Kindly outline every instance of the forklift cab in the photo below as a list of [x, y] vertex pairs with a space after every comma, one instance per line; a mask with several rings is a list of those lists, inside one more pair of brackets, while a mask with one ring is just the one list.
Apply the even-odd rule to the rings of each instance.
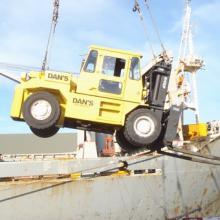
[[142, 94], [142, 83], [140, 67], [140, 59], [142, 55], [126, 51], [107, 48], [96, 46], [91, 46], [87, 57], [85, 61], [83, 62], [79, 79], [77, 87], [77, 93], [96, 96], [122, 100], [140, 102]]

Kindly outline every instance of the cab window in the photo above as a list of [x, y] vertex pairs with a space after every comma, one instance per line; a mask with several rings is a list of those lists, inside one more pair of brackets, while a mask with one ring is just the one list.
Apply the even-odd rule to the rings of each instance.
[[139, 58], [135, 57], [133, 57], [131, 61], [130, 74], [130, 78], [134, 80], [139, 80], [141, 78], [140, 69], [140, 63]]
[[86, 62], [84, 69], [85, 72], [89, 72], [91, 73], [95, 72], [96, 65], [98, 54], [99, 53], [95, 50], [91, 50]]
[[117, 94], [117, 95], [121, 94], [122, 88], [122, 84], [123, 83], [110, 80], [107, 80], [101, 79], [99, 85], [99, 91], [108, 93]]
[[125, 65], [126, 62], [125, 59], [118, 58], [109, 56], [105, 56], [103, 62], [102, 73], [108, 76], [123, 77], [124, 73]]

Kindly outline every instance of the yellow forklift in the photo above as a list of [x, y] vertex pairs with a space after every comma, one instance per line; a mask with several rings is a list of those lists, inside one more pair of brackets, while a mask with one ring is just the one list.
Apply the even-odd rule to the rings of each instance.
[[124, 147], [129, 148], [152, 146], [164, 139], [169, 121], [173, 121], [169, 131], [173, 130], [174, 132], [170, 141], [176, 136], [176, 128], [178, 121], [168, 120], [171, 117], [170, 112], [175, 112], [178, 116], [180, 111], [178, 107], [173, 107], [172, 111], [163, 109], [165, 102], [171, 70], [171, 64], [163, 59], [143, 74], [141, 74], [140, 61], [142, 56], [138, 53], [96, 46], [91, 46], [88, 55], [82, 64], [80, 75], [78, 78], [69, 73], [52, 71], [40, 71], [23, 74], [21, 78], [21, 83], [16, 86], [14, 98], [12, 106], [11, 116], [14, 120], [21, 121], [25, 121], [29, 126], [33, 133], [41, 137], [49, 137], [57, 133], [60, 127], [76, 128], [113, 134], [116, 130], [116, 138], [119, 144]]

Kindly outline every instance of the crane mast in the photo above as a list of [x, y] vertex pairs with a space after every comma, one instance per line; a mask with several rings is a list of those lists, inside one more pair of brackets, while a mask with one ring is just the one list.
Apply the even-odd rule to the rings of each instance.
[[[203, 66], [203, 60], [195, 56], [193, 41], [192, 30], [193, 29], [191, 21], [192, 8], [191, 7], [191, 0], [185, 0], [185, 13], [183, 23], [183, 27], [181, 41], [179, 51], [178, 63], [177, 68], [177, 80], [178, 94], [181, 103], [183, 107], [183, 111], [189, 109], [194, 111], [196, 123], [199, 123], [199, 109], [198, 105], [197, 86], [196, 77], [197, 73]], [[187, 79], [187, 73], [192, 80]], [[183, 124], [183, 118], [182, 121]]]

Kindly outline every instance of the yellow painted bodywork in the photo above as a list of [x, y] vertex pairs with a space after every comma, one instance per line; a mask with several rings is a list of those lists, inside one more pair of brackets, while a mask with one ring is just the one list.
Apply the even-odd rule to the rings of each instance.
[[128, 170], [118, 170], [118, 171], [111, 174], [111, 176], [128, 176], [132, 173]]
[[197, 124], [193, 124], [185, 125], [183, 126], [183, 130], [184, 140], [190, 140], [194, 141], [195, 139], [195, 141], [206, 138], [208, 135], [208, 127], [206, 123], [201, 123]]
[[[23, 74], [21, 83], [16, 87], [11, 112], [11, 117], [16, 120], [23, 120], [22, 109], [23, 104], [30, 95], [36, 92], [43, 92], [41, 91], [49, 92], [55, 95], [61, 106], [62, 113], [58, 125], [62, 127], [66, 119], [75, 121], [78, 120], [87, 121], [94, 124], [98, 123], [111, 125], [122, 126], [124, 125], [125, 119], [127, 114], [139, 106], [145, 105], [143, 99], [143, 87], [141, 78], [138, 80], [130, 79], [129, 72], [132, 58], [141, 58], [140, 54], [130, 52], [121, 50], [117, 50], [95, 46], [91, 46], [90, 50], [98, 50], [98, 56], [96, 64], [96, 70], [92, 73], [84, 71], [82, 66], [80, 75], [77, 77], [69, 73], [50, 71], [31, 72], [25, 77]], [[120, 58], [126, 61], [123, 77], [109, 76], [102, 74], [102, 68], [104, 56], [108, 56]], [[108, 80], [121, 83], [122, 87], [121, 90], [121, 94], [116, 94], [99, 91], [99, 84], [101, 79], [104, 80]]]
[[72, 173], [70, 176], [72, 180], [79, 180], [81, 177], [81, 173]]

